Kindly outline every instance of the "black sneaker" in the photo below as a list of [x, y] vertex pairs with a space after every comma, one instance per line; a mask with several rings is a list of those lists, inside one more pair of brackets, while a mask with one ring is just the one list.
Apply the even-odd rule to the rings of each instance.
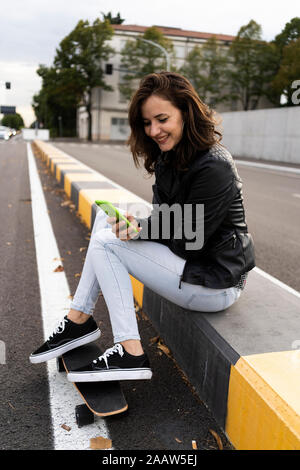
[[104, 354], [96, 359], [90, 364], [88, 365], [69, 372], [67, 376], [69, 381], [74, 382], [86, 382], [107, 381], [130, 380], [146, 380], [151, 379], [152, 373], [147, 355], [134, 356], [126, 352], [121, 344], [117, 343], [111, 348], [106, 350]]
[[53, 333], [43, 345], [30, 355], [29, 359], [31, 363], [40, 363], [60, 356], [66, 352], [88, 343], [95, 341], [100, 337], [101, 333], [92, 315], [84, 324], [78, 324], [73, 322], [65, 316], [63, 320], [58, 324]]

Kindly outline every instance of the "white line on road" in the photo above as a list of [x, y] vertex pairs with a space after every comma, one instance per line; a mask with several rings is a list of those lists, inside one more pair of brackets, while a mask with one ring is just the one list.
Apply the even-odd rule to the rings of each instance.
[[[56, 267], [61, 263], [60, 256], [52, 226], [33, 154], [29, 143], [27, 143], [27, 150], [30, 180], [34, 234], [39, 281], [44, 334], [45, 341], [53, 331], [55, 326], [69, 310], [70, 298], [69, 300], [70, 291], [66, 277], [65, 272], [53, 272]], [[73, 450], [88, 449], [90, 444], [90, 438], [99, 436], [108, 437], [108, 431], [104, 420], [100, 418], [92, 425], [82, 428], [78, 428], [74, 416], [75, 405], [83, 403], [73, 385], [67, 381], [66, 374], [57, 372], [55, 359], [47, 362], [49, 386], [49, 394], [52, 420], [54, 444], [55, 449], [66, 450]], [[64, 424], [71, 426], [71, 431], [69, 432], [60, 427]]]
[[300, 168], [288, 167], [277, 165], [269, 164], [265, 164], [257, 162], [252, 162], [244, 160], [234, 159], [235, 162], [240, 165], [250, 166], [254, 167], [267, 169], [270, 170], [275, 170], [280, 171], [293, 173], [300, 174]]

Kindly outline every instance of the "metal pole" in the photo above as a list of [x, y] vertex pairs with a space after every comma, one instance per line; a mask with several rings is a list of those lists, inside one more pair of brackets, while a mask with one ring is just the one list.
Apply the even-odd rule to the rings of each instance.
[[154, 46], [158, 47], [164, 54], [166, 58], [166, 66], [168, 72], [170, 69], [170, 60], [169, 55], [165, 48], [164, 48], [159, 44], [153, 41], [149, 40], [139, 37], [135, 39], [139, 40], [144, 41], [144, 42], [149, 43]]

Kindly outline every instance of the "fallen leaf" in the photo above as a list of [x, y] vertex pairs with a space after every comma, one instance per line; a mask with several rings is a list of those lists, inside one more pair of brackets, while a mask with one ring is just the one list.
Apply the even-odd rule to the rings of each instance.
[[222, 441], [220, 437], [214, 430], [210, 429], [209, 428], [209, 432], [212, 434], [216, 441], [219, 448], [219, 450], [223, 450], [223, 446]]
[[81, 252], [86, 250], [88, 248], [84, 247], [82, 247], [78, 250]]
[[67, 254], [70, 255], [73, 253], [71, 251], [67, 251]]
[[61, 427], [62, 428], [69, 432], [71, 429], [72, 428], [66, 425], [67, 424], [62, 424]]
[[181, 443], [183, 442], [179, 439], [177, 438], [176, 438], [175, 437], [176, 442]]
[[76, 277], [80, 277], [81, 275], [81, 273], [77, 273], [73, 276], [76, 278]]
[[197, 450], [197, 444], [195, 440], [192, 440], [192, 448], [195, 450]]
[[54, 258], [53, 261], [64, 261], [64, 258]]
[[53, 271], [56, 272], [60, 272], [64, 271], [64, 267], [61, 265], [60, 265]]
[[71, 205], [73, 203], [70, 201], [65, 201], [61, 203], [60, 206], [63, 207]]
[[98, 437], [90, 439], [90, 448], [95, 450], [100, 449], [110, 449], [112, 446], [112, 441], [109, 439], [104, 438], [101, 436]]
[[11, 242], [6, 242], [6, 245], [10, 246], [11, 244]]

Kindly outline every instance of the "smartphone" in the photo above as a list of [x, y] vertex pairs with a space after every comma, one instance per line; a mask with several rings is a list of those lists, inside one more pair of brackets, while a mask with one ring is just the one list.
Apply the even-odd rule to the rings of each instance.
[[109, 202], [108, 201], [104, 201], [96, 200], [95, 203], [96, 204], [110, 217], [115, 217], [117, 220], [117, 222], [121, 221], [121, 220], [126, 222], [127, 227], [133, 227], [133, 228], [136, 233], [140, 233], [139, 232], [135, 227], [126, 217], [121, 214], [115, 206]]

